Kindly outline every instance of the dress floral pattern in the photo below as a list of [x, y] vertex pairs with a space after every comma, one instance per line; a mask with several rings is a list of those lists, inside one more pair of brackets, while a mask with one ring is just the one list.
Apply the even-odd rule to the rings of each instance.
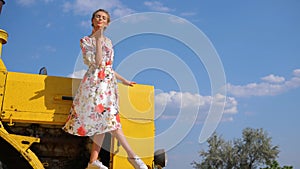
[[103, 59], [100, 67], [95, 64], [96, 44], [96, 39], [89, 37], [83, 37], [80, 42], [84, 63], [89, 67], [82, 80], [73, 101], [69, 116], [63, 129], [70, 134], [81, 136], [91, 136], [115, 130], [121, 128], [119, 116], [118, 95], [118, 91], [116, 78], [112, 68], [114, 53], [112, 44], [110, 39], [106, 38], [102, 39], [102, 53]]

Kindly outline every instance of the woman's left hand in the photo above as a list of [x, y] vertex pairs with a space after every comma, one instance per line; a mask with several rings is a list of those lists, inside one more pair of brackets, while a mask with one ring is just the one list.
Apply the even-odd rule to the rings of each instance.
[[122, 82], [123, 84], [129, 86], [133, 87], [135, 83], [136, 85], [136, 82], [135, 82], [126, 80]]

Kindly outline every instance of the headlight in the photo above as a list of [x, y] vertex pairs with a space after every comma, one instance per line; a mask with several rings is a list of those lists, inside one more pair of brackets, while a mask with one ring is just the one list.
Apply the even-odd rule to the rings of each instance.
[[154, 167], [157, 168], [162, 168], [166, 166], [167, 164], [167, 154], [166, 154], [164, 149], [160, 149], [156, 151], [155, 150], [154, 157]]

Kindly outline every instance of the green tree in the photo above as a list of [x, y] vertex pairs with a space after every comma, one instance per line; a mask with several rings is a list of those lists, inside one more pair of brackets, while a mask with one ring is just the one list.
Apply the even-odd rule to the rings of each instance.
[[203, 150], [199, 152], [200, 156], [204, 158], [203, 159], [202, 163], [193, 162], [192, 164], [194, 168], [209, 169], [218, 169], [235, 168], [236, 163], [237, 163], [236, 159], [236, 155], [238, 155], [234, 152], [238, 151], [233, 146], [232, 142], [227, 142], [220, 136], [218, 136], [215, 132], [208, 140], [208, 151]]
[[279, 146], [272, 146], [271, 143], [271, 137], [268, 137], [267, 133], [262, 130], [264, 129], [257, 129], [247, 128], [243, 130], [243, 135], [242, 139], [236, 140], [235, 145], [237, 147], [238, 151], [238, 155], [239, 159], [238, 164], [241, 168], [250, 169], [256, 168], [261, 165], [267, 164], [267, 162], [271, 160], [275, 160], [279, 152], [278, 147]]
[[267, 167], [263, 168], [260, 169], [293, 169], [293, 167], [291, 166], [286, 166], [280, 167], [278, 162], [275, 160], [267, 162]]
[[226, 141], [220, 136], [215, 133], [208, 139], [208, 151], [202, 150], [198, 153], [203, 160], [199, 163], [194, 161], [192, 164], [193, 168], [200, 169], [255, 169], [262, 166], [266, 166], [269, 161], [274, 161], [277, 157], [279, 152], [278, 147], [271, 144], [271, 139], [263, 129], [259, 129], [245, 128], [243, 131], [242, 138], [231, 141]]

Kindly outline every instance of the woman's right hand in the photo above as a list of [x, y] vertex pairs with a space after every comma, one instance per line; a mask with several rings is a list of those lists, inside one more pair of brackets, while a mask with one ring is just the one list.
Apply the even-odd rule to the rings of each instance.
[[100, 39], [104, 37], [104, 32], [103, 34], [104, 30], [104, 27], [101, 27], [95, 31], [95, 32], [91, 35], [97, 39]]

